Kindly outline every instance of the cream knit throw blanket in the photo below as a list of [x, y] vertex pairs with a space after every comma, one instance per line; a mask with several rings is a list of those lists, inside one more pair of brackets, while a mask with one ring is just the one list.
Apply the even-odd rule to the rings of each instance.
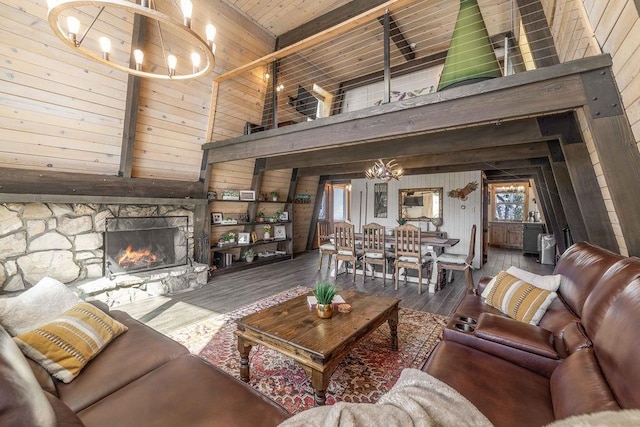
[[445, 426], [492, 426], [488, 419], [472, 404], [455, 390], [446, 384], [426, 373], [416, 369], [407, 368], [403, 370], [396, 384], [374, 404], [339, 402], [333, 405], [313, 408], [298, 414], [282, 423], [279, 427], [329, 427], [364, 426], [368, 427]]

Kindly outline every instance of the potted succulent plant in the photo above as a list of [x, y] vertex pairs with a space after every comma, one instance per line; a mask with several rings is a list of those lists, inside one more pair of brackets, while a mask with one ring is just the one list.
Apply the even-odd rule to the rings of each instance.
[[246, 262], [250, 263], [254, 261], [256, 254], [256, 253], [253, 248], [250, 248], [245, 251], [244, 256]]
[[405, 217], [400, 217], [397, 219], [397, 223], [401, 226], [405, 224], [406, 224], [407, 220]]
[[278, 200], [279, 192], [277, 191], [272, 191], [271, 194], [273, 201], [277, 201]]
[[334, 284], [327, 282], [320, 282], [316, 284], [313, 292], [317, 302], [316, 308], [317, 314], [320, 318], [331, 318], [333, 313], [333, 307], [332, 303], [333, 299], [337, 292], [337, 289]]
[[265, 216], [264, 212], [260, 211], [259, 211], [257, 215], [257, 222], [259, 223], [263, 223], [265, 220]]

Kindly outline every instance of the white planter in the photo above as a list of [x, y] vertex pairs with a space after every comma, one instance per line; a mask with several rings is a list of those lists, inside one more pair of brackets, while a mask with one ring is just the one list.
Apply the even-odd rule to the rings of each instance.
[[264, 234], [263, 239], [266, 240], [270, 239], [271, 235], [270, 237], [270, 232], [264, 232]]

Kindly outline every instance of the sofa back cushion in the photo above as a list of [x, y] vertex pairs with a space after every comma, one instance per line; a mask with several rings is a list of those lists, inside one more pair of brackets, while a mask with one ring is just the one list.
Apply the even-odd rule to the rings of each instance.
[[44, 392], [40, 387], [24, 356], [4, 328], [0, 327], [0, 425], [16, 427], [23, 426], [53, 426], [56, 422], [54, 412]]
[[640, 259], [634, 257], [630, 257], [619, 261], [606, 271], [587, 298], [584, 305], [582, 323], [588, 336], [593, 340], [595, 337], [608, 310], [617, 298], [632, 281], [640, 278]]
[[550, 380], [550, 387], [555, 419], [560, 419], [581, 414], [620, 409], [599, 366], [592, 348], [587, 348], [576, 352], [564, 360], [552, 374]]
[[553, 273], [563, 275], [558, 293], [560, 297], [566, 304], [578, 317], [582, 317], [583, 304], [604, 273], [615, 263], [625, 257], [586, 242], [580, 242], [573, 245], [562, 254]]
[[640, 349], [640, 334], [637, 329], [640, 324], [640, 279], [636, 279], [629, 284], [619, 295], [607, 311], [596, 335], [593, 339], [595, 352], [603, 373], [621, 407], [625, 409], [640, 409], [640, 364], [638, 360], [638, 349]]

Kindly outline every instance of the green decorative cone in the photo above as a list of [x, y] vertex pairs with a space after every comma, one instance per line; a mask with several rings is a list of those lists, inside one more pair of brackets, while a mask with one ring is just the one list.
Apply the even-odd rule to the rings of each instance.
[[471, 83], [478, 80], [494, 78], [503, 76], [496, 57], [478, 5], [476, 0], [460, 0], [460, 7], [452, 39], [438, 87], [438, 91], [462, 83]]

